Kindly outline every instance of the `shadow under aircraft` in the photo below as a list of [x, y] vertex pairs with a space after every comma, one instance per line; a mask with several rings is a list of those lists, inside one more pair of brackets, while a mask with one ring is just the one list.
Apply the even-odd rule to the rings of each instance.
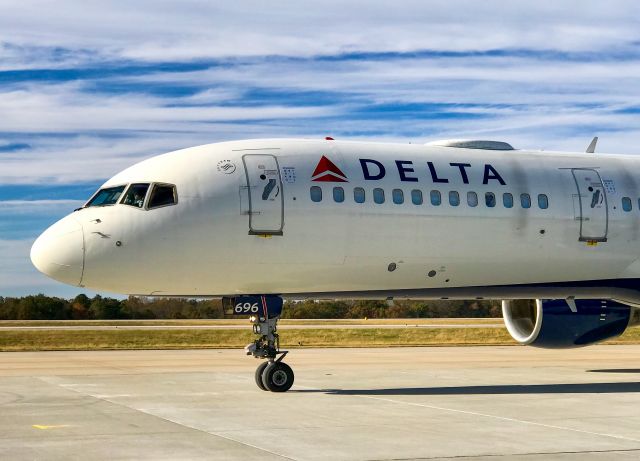
[[612, 383], [589, 383], [555, 384], [515, 385], [493, 385], [471, 386], [401, 388], [371, 389], [304, 389], [292, 391], [303, 393], [323, 393], [335, 395], [501, 395], [524, 394], [563, 394], [608, 393], [640, 393], [640, 382], [614, 382]]

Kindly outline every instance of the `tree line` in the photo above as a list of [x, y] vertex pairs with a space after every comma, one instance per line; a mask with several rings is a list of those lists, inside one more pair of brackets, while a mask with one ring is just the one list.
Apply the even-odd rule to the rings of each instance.
[[[0, 297], [0, 320], [86, 320], [133, 319], [218, 319], [226, 317], [221, 300], [200, 300], [196, 299], [131, 297], [123, 300], [96, 295], [92, 299], [82, 293], [71, 300], [39, 294], [22, 297]], [[282, 317], [298, 319], [347, 319], [378, 318], [442, 318], [465, 317], [501, 317], [500, 302], [479, 300], [469, 301], [395, 301], [391, 303], [384, 301], [307, 301], [286, 301]]]

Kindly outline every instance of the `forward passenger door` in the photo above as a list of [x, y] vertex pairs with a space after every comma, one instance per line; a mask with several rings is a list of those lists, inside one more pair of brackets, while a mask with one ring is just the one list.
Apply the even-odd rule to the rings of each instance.
[[248, 195], [249, 213], [249, 235], [282, 235], [284, 220], [284, 205], [282, 184], [278, 162], [276, 156], [265, 154], [249, 154], [242, 156], [246, 174]]

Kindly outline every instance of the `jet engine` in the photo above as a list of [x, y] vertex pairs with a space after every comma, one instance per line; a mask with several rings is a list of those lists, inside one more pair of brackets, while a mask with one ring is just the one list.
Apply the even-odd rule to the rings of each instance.
[[580, 300], [570, 298], [566, 299], [541, 300], [502, 300], [502, 311], [506, 327], [512, 337], [520, 344], [546, 348], [560, 349], [586, 346], [619, 336], [630, 326], [640, 323], [640, 311], [624, 304], [615, 301], [594, 299]]

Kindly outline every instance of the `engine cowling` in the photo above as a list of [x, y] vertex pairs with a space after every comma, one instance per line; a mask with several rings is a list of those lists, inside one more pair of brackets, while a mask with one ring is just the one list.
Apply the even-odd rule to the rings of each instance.
[[509, 334], [520, 344], [538, 347], [559, 349], [581, 347], [596, 343], [619, 336], [631, 325], [638, 323], [638, 311], [629, 306], [610, 300], [574, 300], [569, 303], [565, 299], [547, 300], [514, 300], [502, 302], [503, 317]]

